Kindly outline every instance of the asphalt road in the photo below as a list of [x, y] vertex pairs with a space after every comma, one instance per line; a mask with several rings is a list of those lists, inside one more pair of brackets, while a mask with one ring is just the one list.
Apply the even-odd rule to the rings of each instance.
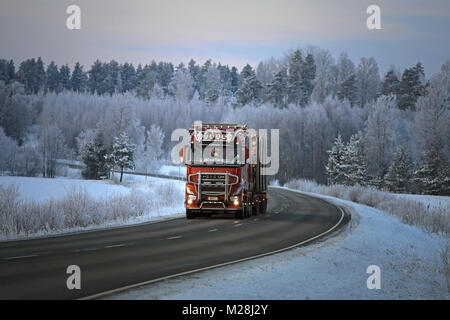
[[[286, 190], [273, 188], [269, 191], [269, 205], [267, 214], [241, 220], [226, 217], [198, 218], [193, 220], [179, 219], [162, 222], [40, 239], [0, 243], [0, 299], [70, 299], [90, 297], [117, 289], [194, 270], [269, 253], [290, 247], [320, 236], [330, 230], [336, 230], [345, 223], [342, 210], [322, 200]], [[69, 290], [65, 284], [69, 275], [66, 271], [69, 265], [78, 265], [81, 270], [81, 290]]]

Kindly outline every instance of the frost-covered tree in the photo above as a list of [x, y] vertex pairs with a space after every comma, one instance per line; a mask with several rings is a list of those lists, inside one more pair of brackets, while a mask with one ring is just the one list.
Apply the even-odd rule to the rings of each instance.
[[380, 79], [378, 64], [374, 58], [362, 58], [357, 68], [356, 73], [356, 81], [357, 95], [356, 99], [359, 106], [363, 107], [369, 102], [375, 100], [379, 91]]
[[345, 147], [343, 154], [343, 163], [342, 168], [343, 180], [342, 184], [352, 186], [357, 184], [360, 185], [365, 185], [367, 181], [367, 166], [364, 158], [363, 149], [363, 137], [361, 133], [358, 133], [351, 136], [350, 140]]
[[281, 108], [285, 107], [286, 103], [286, 91], [287, 75], [286, 70], [284, 67], [282, 70], [276, 73], [272, 81], [268, 85], [267, 100], [273, 103], [277, 107]]
[[368, 118], [365, 124], [365, 143], [366, 159], [369, 165], [370, 174], [375, 177], [382, 178], [387, 172], [393, 150], [394, 141], [395, 139], [394, 120], [396, 117], [396, 100], [394, 96], [382, 96], [368, 106], [369, 112]]
[[54, 178], [56, 174], [57, 160], [58, 159], [62, 158], [65, 152], [66, 148], [64, 137], [60, 128], [58, 128], [55, 124], [48, 122], [48, 119], [44, 119], [39, 128], [38, 136], [39, 150], [42, 158], [43, 164], [42, 173], [44, 177]]
[[330, 52], [327, 50], [318, 50], [314, 55], [316, 70], [314, 84], [314, 88], [312, 92], [312, 96], [313, 100], [319, 103], [323, 103], [328, 96], [333, 96], [333, 86], [332, 71], [334, 64], [334, 62]]
[[398, 95], [400, 92], [400, 82], [397, 75], [393, 69], [390, 69], [386, 74], [382, 83], [381, 84], [381, 94], [384, 95]]
[[259, 94], [262, 87], [261, 84], [257, 78], [255, 73], [253, 69], [250, 65], [246, 65], [240, 74], [239, 79], [239, 88], [236, 92], [237, 101], [241, 106], [248, 104], [252, 102], [258, 102], [259, 98]]
[[384, 178], [384, 184], [388, 189], [390, 191], [397, 193], [406, 193], [409, 189], [410, 167], [410, 163], [408, 155], [404, 148], [400, 147], [397, 150], [395, 157]]
[[335, 140], [331, 150], [328, 151], [328, 163], [325, 168], [328, 176], [328, 184], [340, 184], [344, 182], [343, 166], [344, 154], [345, 146], [343, 142], [340, 133]]
[[134, 161], [134, 157], [135, 145], [129, 142], [129, 137], [123, 132], [114, 138], [114, 142], [112, 148], [112, 152], [107, 157], [108, 162], [113, 168], [116, 167], [120, 168], [120, 182], [122, 182], [124, 169], [133, 169], [135, 166]]
[[0, 170], [2, 174], [6, 173], [9, 174], [14, 174], [16, 161], [15, 160], [19, 151], [19, 148], [14, 140], [4, 134], [3, 128], [0, 127]]
[[220, 96], [222, 88], [221, 82], [220, 73], [216, 66], [214, 65], [210, 65], [205, 75], [205, 101], [210, 104], [213, 104], [217, 102]]
[[192, 98], [194, 87], [194, 82], [190, 73], [185, 69], [180, 69], [175, 72], [172, 81], [169, 86], [170, 90], [169, 89], [170, 93], [174, 96], [175, 100], [182, 102], [187, 102]]
[[152, 125], [150, 129], [146, 134], [146, 139], [144, 143], [137, 146], [135, 158], [136, 166], [137, 170], [141, 171], [147, 174], [153, 170], [157, 169], [158, 161], [163, 154], [163, 150], [162, 148], [165, 136], [163, 130], [158, 126]]
[[445, 72], [441, 72], [432, 77], [426, 96], [420, 97], [417, 102], [417, 110], [414, 115], [414, 123], [412, 135], [415, 136], [419, 149], [423, 151], [427, 150], [427, 146], [434, 145], [449, 161], [450, 157], [450, 139], [447, 138], [450, 136], [450, 89], [448, 86], [448, 76]]
[[97, 130], [94, 139], [86, 143], [81, 151], [82, 160], [85, 166], [82, 172], [83, 178], [96, 180], [107, 177], [109, 172], [107, 164], [107, 151], [106, 147], [104, 143], [103, 134], [101, 130]]
[[422, 194], [439, 195], [450, 195], [450, 172], [448, 162], [442, 154], [441, 149], [432, 143], [424, 152], [422, 160], [413, 172], [413, 179], [415, 186], [415, 191]]

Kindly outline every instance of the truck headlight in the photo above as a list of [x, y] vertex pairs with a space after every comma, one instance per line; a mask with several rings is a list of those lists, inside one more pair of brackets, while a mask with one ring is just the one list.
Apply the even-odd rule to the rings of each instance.
[[196, 200], [196, 196], [194, 195], [188, 195], [188, 198], [187, 203], [190, 204], [194, 204], [192, 203]]
[[237, 196], [233, 196], [235, 197], [231, 197], [231, 201], [233, 201], [233, 205], [238, 206], [240, 203], [239, 197]]

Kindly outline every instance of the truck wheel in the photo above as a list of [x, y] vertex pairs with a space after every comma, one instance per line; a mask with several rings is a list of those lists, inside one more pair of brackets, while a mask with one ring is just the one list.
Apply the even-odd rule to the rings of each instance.
[[244, 213], [244, 209], [239, 209], [241, 210], [236, 210], [235, 215], [235, 219], [243, 219]]
[[266, 212], [267, 206], [267, 202], [265, 201], [261, 203], [260, 206], [260, 212], [261, 214], [265, 214]]
[[259, 204], [255, 204], [257, 205], [254, 205], [253, 210], [253, 215], [256, 216], [260, 214], [260, 208]]
[[195, 214], [191, 211], [193, 210], [186, 209], [186, 218], [189, 219], [193, 219], [195, 218]]

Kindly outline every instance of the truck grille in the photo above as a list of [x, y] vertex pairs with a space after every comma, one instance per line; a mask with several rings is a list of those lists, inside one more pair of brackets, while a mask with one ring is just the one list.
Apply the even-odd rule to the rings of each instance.
[[195, 184], [199, 195], [199, 199], [204, 200], [208, 200], [208, 196], [215, 196], [220, 197], [221, 200], [227, 201], [229, 197], [229, 193], [232, 185], [238, 184], [238, 176], [227, 173], [226, 174], [198, 173], [189, 176], [189, 182]]

